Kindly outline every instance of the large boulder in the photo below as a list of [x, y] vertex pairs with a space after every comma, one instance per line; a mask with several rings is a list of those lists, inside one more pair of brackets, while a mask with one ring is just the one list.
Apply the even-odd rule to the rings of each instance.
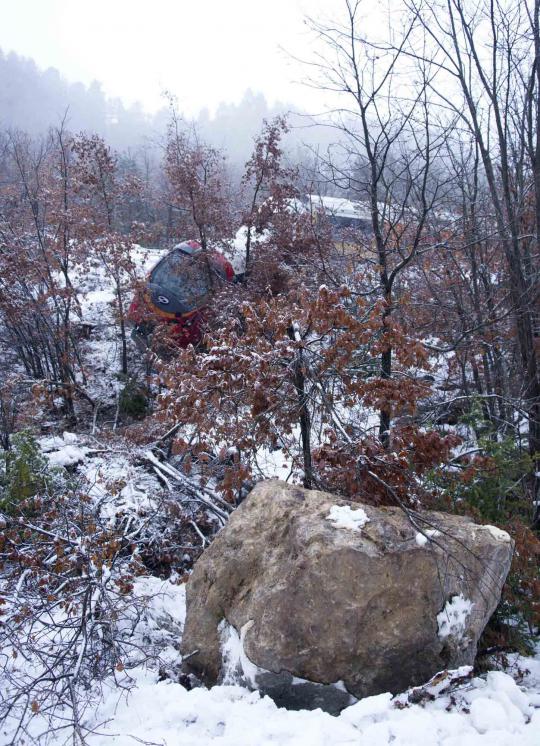
[[466, 518], [434, 512], [405, 513], [401, 508], [360, 505], [322, 492], [307, 490], [275, 480], [258, 484], [196, 564], [187, 586], [187, 615], [182, 645], [185, 668], [209, 685], [239, 681], [270, 695], [279, 704], [291, 707], [319, 707], [335, 713], [357, 698], [388, 691], [395, 693], [425, 681], [439, 671], [473, 663], [480, 635], [498, 602], [511, 561], [513, 544], [508, 534], [494, 527], [477, 525]]

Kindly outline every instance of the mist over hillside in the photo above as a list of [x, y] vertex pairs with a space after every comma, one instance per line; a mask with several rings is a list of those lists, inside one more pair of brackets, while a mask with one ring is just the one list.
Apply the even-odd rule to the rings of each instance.
[[[96, 80], [87, 86], [79, 82], [70, 82], [55, 68], [41, 70], [34, 61], [11, 52], [7, 55], [0, 49], [0, 129], [19, 129], [35, 136], [60, 123], [66, 117], [68, 130], [98, 133], [115, 149], [121, 151], [158, 147], [163, 140], [170, 117], [170, 106], [164, 94], [163, 107], [154, 114], [146, 112], [139, 102], [126, 107], [120, 98], [110, 98], [105, 95], [100, 82]], [[331, 140], [330, 134], [323, 128], [313, 128], [313, 121], [308, 116], [294, 112], [294, 105], [283, 102], [271, 105], [262, 93], [247, 90], [239, 103], [222, 102], [212, 116], [208, 109], [203, 109], [193, 122], [201, 136], [213, 145], [226, 151], [232, 165], [240, 168], [250, 155], [254, 136], [260, 131], [262, 121], [287, 112], [291, 128], [287, 141], [287, 148], [297, 159], [306, 160], [309, 150], [326, 146]]]

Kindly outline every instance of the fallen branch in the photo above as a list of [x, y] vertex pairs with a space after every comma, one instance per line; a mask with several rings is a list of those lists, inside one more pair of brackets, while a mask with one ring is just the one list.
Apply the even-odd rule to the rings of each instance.
[[[169, 464], [162, 462], [150, 451], [146, 451], [143, 455], [144, 460], [150, 463], [153, 469], [161, 480], [168, 488], [171, 492], [170, 484], [171, 480], [179, 484], [186, 493], [191, 497], [202, 504], [217, 516], [223, 525], [228, 521], [229, 514], [233, 507], [207, 489], [195, 484], [184, 475]], [[225, 510], [220, 506], [227, 506], [229, 513]], [[219, 503], [219, 506], [214, 503]]]

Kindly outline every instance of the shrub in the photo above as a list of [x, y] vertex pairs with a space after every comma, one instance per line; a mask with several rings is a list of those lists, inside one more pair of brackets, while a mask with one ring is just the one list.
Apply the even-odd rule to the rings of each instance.
[[121, 413], [135, 419], [141, 419], [147, 414], [149, 403], [146, 390], [134, 377], [128, 377], [122, 390], [119, 397], [119, 409]]
[[52, 486], [60, 477], [59, 470], [50, 467], [47, 460], [42, 454], [34, 437], [30, 431], [26, 429], [12, 435], [10, 442], [10, 449], [0, 453], [0, 510], [10, 513], [14, 512], [30, 498], [34, 497], [40, 493], [49, 492]]

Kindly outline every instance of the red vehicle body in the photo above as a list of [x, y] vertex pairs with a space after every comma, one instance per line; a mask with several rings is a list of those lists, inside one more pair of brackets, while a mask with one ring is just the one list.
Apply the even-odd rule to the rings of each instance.
[[201, 245], [198, 241], [190, 240], [177, 245], [155, 265], [148, 275], [144, 289], [136, 295], [131, 304], [128, 314], [129, 318], [135, 325], [135, 334], [139, 337], [147, 337], [157, 322], [162, 321], [169, 323], [176, 342], [183, 347], [200, 342], [202, 334], [202, 324], [210, 298], [217, 287], [224, 281], [232, 282], [234, 278], [234, 271], [229, 261], [219, 251], [203, 252]]

